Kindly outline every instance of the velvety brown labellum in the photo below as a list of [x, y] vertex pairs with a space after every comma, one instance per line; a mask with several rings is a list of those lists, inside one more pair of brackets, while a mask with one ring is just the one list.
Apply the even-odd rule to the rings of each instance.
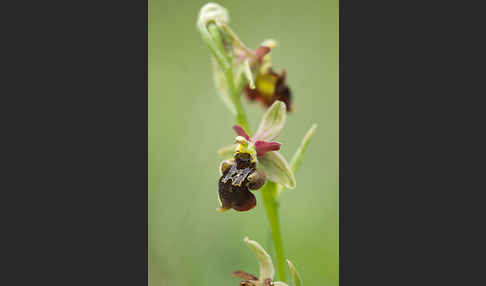
[[247, 186], [249, 182], [247, 177], [256, 171], [256, 164], [251, 162], [250, 154], [244, 153], [239, 153], [235, 155], [235, 163], [230, 167], [226, 168], [219, 180], [219, 195], [222, 205], [221, 207], [227, 209], [232, 208], [238, 211], [248, 211], [256, 206], [256, 198], [249, 190]]

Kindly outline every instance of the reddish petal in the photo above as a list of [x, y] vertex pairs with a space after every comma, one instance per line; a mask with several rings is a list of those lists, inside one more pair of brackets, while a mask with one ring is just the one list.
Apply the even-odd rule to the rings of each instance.
[[261, 65], [263, 57], [271, 51], [270, 47], [264, 46], [260, 46], [259, 48], [255, 50], [255, 55], [257, 56], [258, 60], [258, 61]]
[[243, 137], [247, 140], [250, 141], [250, 137], [241, 126], [237, 125], [234, 125], [233, 128], [235, 132], [239, 135]]
[[270, 151], [276, 151], [280, 150], [281, 144], [277, 142], [268, 142], [260, 140], [257, 140], [254, 144], [257, 154], [257, 156], [261, 156]]

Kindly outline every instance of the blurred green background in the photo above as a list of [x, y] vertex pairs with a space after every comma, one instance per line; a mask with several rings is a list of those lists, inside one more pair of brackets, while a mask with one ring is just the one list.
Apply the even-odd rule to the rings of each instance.
[[[239, 285], [240, 280], [231, 276], [231, 271], [239, 269], [258, 275], [257, 261], [242, 239], [247, 236], [261, 243], [272, 255], [270, 231], [260, 194], [257, 194], [257, 207], [249, 212], [239, 213], [232, 210], [224, 213], [214, 211], [218, 207], [217, 188], [219, 159], [216, 153], [217, 149], [233, 142], [235, 135], [232, 129], [233, 119], [214, 89], [209, 50], [202, 41], [196, 26], [198, 11], [207, 1], [149, 0], [148, 53], [148, 172], [149, 189], [148, 194], [148, 240], [149, 285], [183, 286], [188, 285]], [[266, 1], [251, 0], [247, 1], [217, 1], [229, 10], [232, 28], [249, 47], [254, 49], [266, 38], [276, 38], [280, 45], [271, 52], [275, 70], [287, 69], [289, 85], [293, 93], [295, 112], [287, 116], [287, 125], [278, 140], [283, 143], [281, 153], [289, 160], [312, 123], [317, 122], [318, 127], [297, 175], [297, 188], [282, 193], [280, 212], [285, 254], [296, 266], [303, 278], [305, 285], [338, 285], [338, 229], [338, 0], [314, 1]], [[260, 105], [250, 104], [245, 99], [244, 103], [253, 132], [264, 111]]]

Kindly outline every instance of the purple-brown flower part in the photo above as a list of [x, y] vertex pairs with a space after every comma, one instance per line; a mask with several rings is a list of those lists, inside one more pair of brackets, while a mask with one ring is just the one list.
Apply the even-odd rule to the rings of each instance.
[[256, 198], [249, 190], [248, 185], [251, 183], [248, 177], [256, 172], [256, 163], [252, 163], [251, 160], [250, 154], [246, 153], [238, 153], [235, 157], [235, 162], [223, 172], [218, 184], [219, 188], [219, 195], [222, 209], [230, 209], [232, 208], [238, 211], [248, 211], [256, 206]]
[[259, 64], [262, 64], [263, 60], [263, 57], [271, 51], [270, 47], [266, 46], [260, 46], [259, 48], [254, 51], [255, 55], [257, 58]]
[[[281, 144], [277, 142], [270, 142], [261, 140], [257, 140], [254, 142], [255, 151], [256, 149], [257, 156], [262, 156], [267, 152], [280, 150]], [[237, 125], [234, 125], [233, 128], [238, 135], [243, 137], [247, 140], [251, 142], [252, 142], [251, 138], [250, 137], [241, 126]]]
[[242, 127], [238, 125], [234, 125], [233, 128], [236, 133], [240, 136], [244, 137], [246, 140], [251, 141], [250, 137], [243, 128], [244, 127]]
[[255, 89], [253, 89], [248, 85], [245, 86], [245, 91], [250, 101], [257, 101], [261, 103], [268, 108], [276, 101], [279, 100], [285, 103], [287, 111], [291, 111], [291, 93], [290, 89], [286, 84], [286, 71], [283, 71], [280, 75], [275, 72], [270, 68], [267, 72], [258, 74], [255, 81]]
[[262, 156], [267, 152], [280, 150], [280, 148], [281, 144], [277, 142], [268, 142], [260, 140], [257, 140], [254, 144], [257, 154], [257, 156]]

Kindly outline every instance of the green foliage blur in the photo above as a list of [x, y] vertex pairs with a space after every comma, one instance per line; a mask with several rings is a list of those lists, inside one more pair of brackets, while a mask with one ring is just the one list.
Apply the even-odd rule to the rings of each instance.
[[[209, 50], [202, 41], [196, 26], [198, 11], [207, 1], [185, 0], [149, 0], [148, 53], [148, 183], [148, 240], [149, 285], [191, 286], [238, 285], [240, 280], [231, 276], [232, 270], [243, 270], [258, 275], [257, 261], [243, 241], [245, 235], [257, 241], [272, 255], [270, 230], [260, 194], [256, 194], [258, 202], [256, 208], [248, 212], [238, 213], [233, 210], [220, 214], [214, 210], [219, 206], [217, 190], [219, 157], [216, 153], [217, 148], [233, 143], [235, 134], [231, 127], [234, 123], [233, 117], [223, 104], [214, 88]], [[287, 80], [292, 91], [295, 112], [288, 115], [286, 126], [278, 140], [283, 143], [281, 152], [289, 161], [304, 135], [314, 122], [318, 123], [317, 131], [310, 144], [300, 169], [296, 175], [297, 187], [293, 190], [285, 190], [281, 197], [280, 214], [285, 256], [291, 260], [303, 278], [304, 285], [338, 285], [338, 102], [338, 1], [245, 0], [216, 2], [228, 9], [231, 19], [230, 26], [250, 48], [255, 49], [266, 38], [276, 38], [280, 45], [271, 52], [275, 70], [287, 69]], [[265, 110], [260, 105], [244, 101], [253, 133]]]

